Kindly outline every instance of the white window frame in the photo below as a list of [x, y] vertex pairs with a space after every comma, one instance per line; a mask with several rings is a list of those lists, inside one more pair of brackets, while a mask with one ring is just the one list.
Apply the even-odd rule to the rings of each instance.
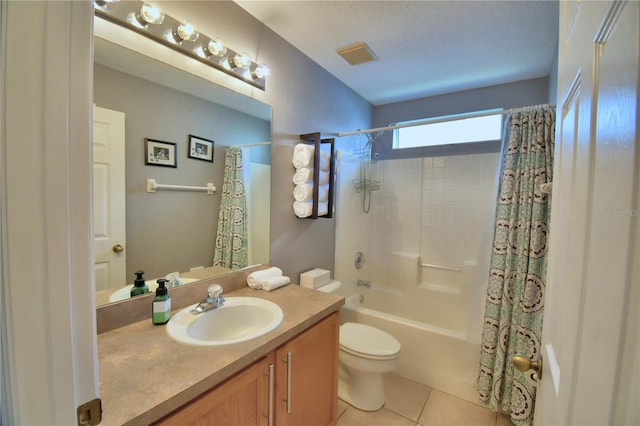
[[[470, 144], [501, 141], [503, 129], [502, 109], [489, 110], [444, 116], [427, 119], [415, 120], [396, 123], [402, 127], [394, 129], [392, 146], [394, 151], [430, 148], [459, 146], [466, 147]], [[424, 144], [414, 144], [401, 146], [402, 133], [414, 135], [420, 131], [424, 132], [424, 138], [428, 138], [428, 142]], [[488, 129], [478, 137], [469, 136], [466, 128], [481, 125], [494, 125], [493, 133]], [[447, 140], [446, 134], [451, 135]], [[412, 123], [423, 123], [414, 125]]]

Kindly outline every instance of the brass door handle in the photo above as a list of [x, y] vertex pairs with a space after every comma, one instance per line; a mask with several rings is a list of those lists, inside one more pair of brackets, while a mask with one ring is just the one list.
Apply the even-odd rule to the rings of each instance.
[[113, 246], [112, 250], [116, 253], [120, 253], [124, 251], [124, 247], [122, 245], [118, 244], [117, 244]]
[[543, 362], [541, 354], [536, 362], [527, 356], [522, 354], [517, 354], [512, 357], [512, 362], [515, 368], [521, 371], [525, 372], [532, 369], [536, 374], [539, 381], [542, 376]]

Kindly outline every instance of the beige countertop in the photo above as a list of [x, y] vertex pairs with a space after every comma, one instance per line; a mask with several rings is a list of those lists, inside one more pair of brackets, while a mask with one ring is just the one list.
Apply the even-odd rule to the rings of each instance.
[[260, 297], [278, 304], [284, 311], [283, 323], [275, 330], [261, 337], [245, 342], [230, 345], [207, 347], [185, 345], [175, 341], [166, 333], [166, 326], [153, 326], [150, 319], [98, 334], [98, 351], [100, 386], [100, 393], [103, 404], [103, 425], [146, 425], [158, 420], [244, 368], [333, 312], [337, 311], [344, 302], [343, 297], [312, 290], [295, 285], [289, 285], [270, 292], [251, 289], [247, 287], [228, 293], [225, 297], [242, 296]]

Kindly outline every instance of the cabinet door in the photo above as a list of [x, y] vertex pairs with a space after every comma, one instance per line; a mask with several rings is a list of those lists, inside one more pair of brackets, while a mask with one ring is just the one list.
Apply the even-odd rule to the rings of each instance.
[[336, 423], [337, 411], [338, 344], [339, 328], [339, 314], [336, 312], [276, 350], [276, 419], [278, 425], [306, 426], [325, 425], [332, 425]]
[[[269, 401], [270, 397], [269, 392], [269, 367], [273, 365], [273, 354], [270, 354], [234, 376], [215, 388], [161, 420], [158, 424], [163, 425], [228, 425], [267, 426], [270, 413]], [[273, 375], [273, 366], [271, 369]]]

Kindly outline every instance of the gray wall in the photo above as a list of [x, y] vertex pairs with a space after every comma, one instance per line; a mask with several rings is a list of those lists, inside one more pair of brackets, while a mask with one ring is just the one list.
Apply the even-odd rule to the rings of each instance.
[[548, 102], [548, 87], [549, 83], [547, 78], [542, 78], [512, 83], [430, 97], [384, 105], [376, 107], [374, 113], [374, 125], [381, 126], [397, 121], [410, 120], [497, 108], [514, 108], [540, 104]]
[[549, 78], [549, 92], [548, 96], [549, 100], [549, 103], [557, 103], [558, 74], [558, 49], [556, 46], [555, 54], [552, 62], [550, 67]]
[[[335, 219], [298, 219], [293, 212], [292, 178], [295, 171], [291, 161], [294, 147], [300, 134], [318, 131], [324, 136], [337, 132], [366, 128], [371, 125], [373, 109], [370, 104], [314, 62], [234, 3], [226, 2], [180, 2], [181, 12], [189, 11], [189, 16], [184, 17], [198, 24], [204, 34], [218, 34], [232, 46], [241, 46], [255, 58], [268, 63], [272, 71], [265, 92], [258, 89], [252, 90], [252, 97], [273, 106], [272, 137], [271, 227], [271, 263], [279, 267], [297, 283], [301, 272], [317, 267], [333, 270], [335, 245], [334, 228]], [[171, 13], [170, 6], [163, 2], [163, 6], [167, 13]]]
[[[374, 109], [374, 127], [380, 127], [400, 121], [405, 121], [499, 108], [507, 109], [548, 103], [549, 83], [548, 78], [535, 79], [471, 90], [378, 106]], [[432, 149], [421, 149], [411, 150], [410, 156], [435, 156], [451, 154], [467, 154], [476, 152], [473, 147], [469, 150], [463, 152], [464, 147], [458, 146], [448, 151], [442, 148]], [[392, 140], [392, 132], [386, 132], [380, 139], [378, 150], [383, 158], [393, 158], [395, 153], [391, 152]], [[479, 152], [499, 151], [499, 144], [486, 144]]]
[[[127, 242], [127, 277], [133, 280], [135, 270], [142, 269], [148, 279], [161, 276], [173, 271], [186, 271], [195, 266], [211, 266], [221, 192], [225, 150], [227, 146], [266, 141], [270, 139], [270, 123], [254, 117], [101, 65], [94, 65], [94, 103], [98, 106], [125, 113]], [[178, 167], [172, 168], [144, 165], [144, 138], [176, 143]], [[206, 182], [213, 182], [219, 191], [213, 195], [200, 192], [164, 191], [146, 193], [146, 178], [155, 178], [159, 183], [183, 185], [204, 186]], [[187, 157], [189, 133], [215, 142], [213, 163]]]

